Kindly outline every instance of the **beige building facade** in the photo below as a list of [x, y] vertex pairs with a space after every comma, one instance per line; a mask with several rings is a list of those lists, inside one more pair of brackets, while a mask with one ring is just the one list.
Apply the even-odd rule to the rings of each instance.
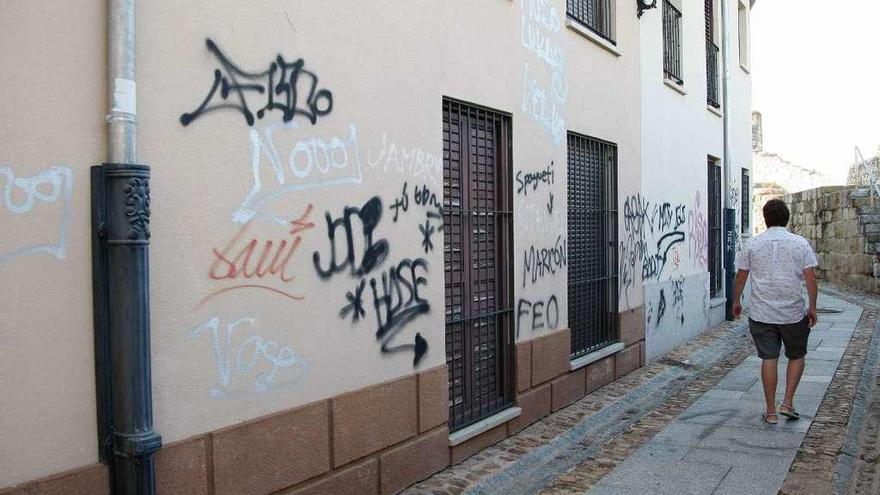
[[[664, 176], [652, 150], [660, 146], [643, 116], [664, 113], [650, 99], [644, 50], [655, 50], [662, 7], [639, 14], [637, 2], [606, 0], [380, 1], [138, 2], [136, 13], [137, 82], [107, 84], [105, 3], [7, 0], [0, 5], [0, 55], [6, 76], [2, 83], [0, 135], [0, 315], [0, 493], [103, 493], [109, 491], [110, 469], [99, 460], [94, 346], [90, 167], [107, 162], [106, 121], [108, 95], [137, 116], [137, 162], [153, 167], [145, 195], [150, 247], [149, 281], [153, 424], [164, 445], [155, 455], [158, 493], [345, 493], [393, 493], [506, 437], [646, 363], [646, 318], [642, 269], [656, 259], [643, 250], [636, 257], [637, 275], [625, 281], [626, 204]], [[705, 126], [710, 146], [693, 149], [685, 133], [662, 160], [721, 153], [722, 119], [711, 112], [686, 125]], [[737, 113], [735, 138], [748, 141], [749, 93], [738, 92], [729, 100]], [[692, 53], [692, 74], [704, 74], [705, 52]], [[683, 204], [705, 187], [705, 175], [679, 199]], [[693, 15], [702, 17], [700, 0], [682, 0]], [[687, 204], [684, 224], [705, 221]], [[694, 277], [707, 270], [683, 256]]]

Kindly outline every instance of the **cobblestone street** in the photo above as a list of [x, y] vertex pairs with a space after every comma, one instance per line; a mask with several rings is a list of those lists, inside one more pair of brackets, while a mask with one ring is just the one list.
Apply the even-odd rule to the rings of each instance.
[[[877, 387], [878, 341], [875, 330], [880, 299], [824, 286], [819, 305], [824, 311], [812, 333], [806, 369], [795, 402], [803, 418], [799, 421], [782, 421], [774, 426], [763, 424], [760, 415], [764, 406], [757, 358], [744, 320], [727, 322], [660, 359], [603, 388], [511, 437], [405, 491], [409, 494], [631, 494], [771, 494], [878, 493], [878, 433], [880, 406], [873, 392]], [[785, 384], [783, 371], [778, 388], [780, 401]]]

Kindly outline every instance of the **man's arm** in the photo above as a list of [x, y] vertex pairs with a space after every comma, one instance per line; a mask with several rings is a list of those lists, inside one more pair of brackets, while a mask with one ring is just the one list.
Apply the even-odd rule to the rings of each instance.
[[737, 273], [735, 282], [733, 306], [732, 306], [734, 317], [738, 318], [742, 311], [741, 296], [749, 276], [749, 270], [740, 269]]
[[809, 307], [807, 315], [809, 326], [812, 327], [817, 323], [817, 304], [818, 286], [815, 271], [813, 267], [808, 267], [803, 272], [809, 298]]

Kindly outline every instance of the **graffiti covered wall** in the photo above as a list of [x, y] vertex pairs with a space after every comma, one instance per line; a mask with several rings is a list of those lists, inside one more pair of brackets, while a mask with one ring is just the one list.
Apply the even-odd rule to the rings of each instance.
[[[510, 261], [513, 290], [510, 305], [513, 343], [543, 337], [568, 327], [567, 132], [571, 131], [617, 144], [619, 210], [640, 188], [639, 28], [632, 5], [623, 6], [616, 36], [628, 56], [619, 57], [597, 48], [567, 25], [563, 0], [417, 2], [406, 10], [390, 0], [333, 4], [287, 0], [242, 3], [227, 0], [169, 5], [149, 1], [138, 5], [138, 160], [151, 166], [151, 328], [155, 426], [167, 443], [445, 365], [445, 251], [442, 100], [447, 97], [477, 104], [510, 115], [513, 132], [508, 180], [513, 207]], [[10, 116], [0, 124], [0, 225], [6, 235], [0, 237], [0, 313], [14, 316], [3, 328], [0, 392], [15, 406], [0, 417], [1, 455], [14, 461], [0, 464], [0, 488], [97, 462], [92, 336], [88, 167], [105, 161], [104, 78], [104, 8], [8, 0], [0, 24], [15, 48], [0, 55], [17, 79], [0, 93], [0, 105]], [[660, 246], [652, 235], [643, 239], [651, 262], [635, 267], [620, 309], [642, 307], [641, 279], [665, 275], [688, 244], [675, 233]], [[644, 228], [686, 232], [673, 208], [672, 218]], [[51, 26], [67, 42], [36, 42], [44, 25]], [[72, 84], [65, 94], [50, 86], [57, 76]], [[8, 450], [24, 444], [40, 446], [13, 457]], [[50, 72], [35, 60], [60, 60]], [[33, 109], [45, 106], [52, 119], [41, 118]], [[572, 82], [591, 79], [588, 92]], [[57, 422], [52, 432], [38, 425]], [[621, 220], [620, 239], [629, 233]]]

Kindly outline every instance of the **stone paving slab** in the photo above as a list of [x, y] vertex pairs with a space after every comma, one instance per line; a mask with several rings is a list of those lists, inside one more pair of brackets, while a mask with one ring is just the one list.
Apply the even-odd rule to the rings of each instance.
[[[781, 417], [778, 425], [768, 425], [759, 418], [765, 407], [762, 385], [759, 378], [761, 361], [756, 355], [746, 358], [714, 387], [677, 417], [662, 431], [647, 442], [629, 459], [600, 481], [589, 493], [605, 493], [606, 488], [629, 489], [630, 493], [657, 492], [705, 494], [774, 494], [782, 487], [791, 464], [798, 452], [824, 397], [863, 309], [832, 297], [822, 297], [822, 305], [839, 309], [844, 312], [833, 316], [832, 325], [825, 323], [811, 335], [811, 339], [822, 340], [806, 357], [805, 379], [800, 383], [794, 404], [802, 415], [801, 421], [788, 421]], [[662, 474], [662, 479], [645, 481], [641, 470], [646, 458], [660, 465], [664, 462], [681, 462], [687, 467], [679, 470], [670, 469]], [[786, 359], [782, 358], [779, 364], [778, 401], [784, 393]], [[673, 459], [663, 459], [655, 454], [658, 444], [674, 445], [676, 449], [671, 451]], [[724, 474], [714, 485], [706, 481], [723, 470]], [[704, 466], [703, 476], [697, 478], [693, 466]], [[683, 447], [691, 448], [683, 457], [678, 457]], [[828, 322], [823, 313], [819, 319]]]
[[767, 465], [746, 468], [733, 466], [727, 475], [711, 494], [716, 495], [725, 495], [764, 494], [771, 495], [776, 494], [785, 479], [792, 459], [788, 459], [788, 463], [773, 466], [774, 469], [768, 469]]
[[[604, 478], [598, 485], [598, 493], [601, 493], [601, 487], [628, 488], [630, 494], [647, 493], [674, 493], [696, 495], [713, 492], [729, 472], [732, 467], [702, 462], [695, 462], [658, 460], [647, 460], [637, 457], [628, 460], [621, 465], [618, 471]], [[689, 484], [684, 487], [677, 483], [676, 479], [689, 479]], [[637, 472], [641, 475], [637, 477], [628, 476], [629, 472]], [[591, 493], [597, 492], [595, 488]]]

